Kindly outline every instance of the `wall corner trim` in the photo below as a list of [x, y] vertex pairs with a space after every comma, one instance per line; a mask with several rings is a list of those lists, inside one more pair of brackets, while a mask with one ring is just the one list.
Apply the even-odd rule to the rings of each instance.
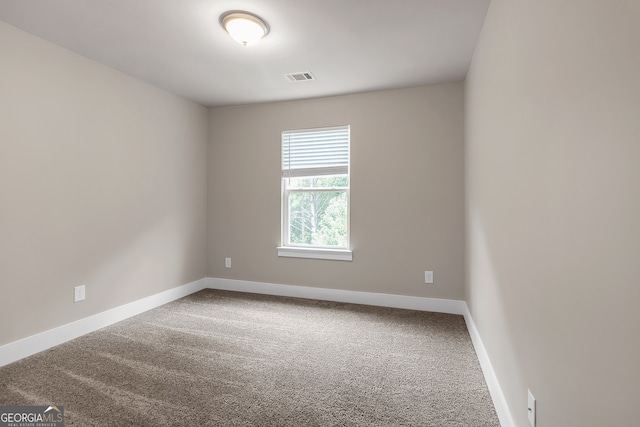
[[501, 425], [501, 427], [515, 427], [515, 424], [498, 380], [477, 328], [466, 303], [464, 303], [464, 316], [467, 327], [478, 358], [496, 411]]
[[199, 291], [206, 287], [207, 280], [203, 278], [193, 282], [164, 291], [78, 320], [4, 345], [0, 346], [0, 367], [14, 362], [68, 341], [118, 322], [157, 307]]

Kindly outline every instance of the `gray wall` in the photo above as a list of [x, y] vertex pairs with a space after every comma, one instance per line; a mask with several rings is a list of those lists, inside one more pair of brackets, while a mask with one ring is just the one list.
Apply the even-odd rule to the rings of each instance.
[[[441, 85], [317, 99], [240, 107], [212, 109], [210, 116], [209, 189], [209, 276], [276, 283], [428, 297], [462, 299], [464, 294], [464, 216], [463, 83]], [[276, 248], [280, 243], [280, 135], [282, 130], [340, 125], [351, 124], [351, 237], [354, 262], [277, 258]], [[424, 273], [427, 269], [435, 271], [435, 285], [424, 285]], [[232, 257], [232, 269], [224, 268], [224, 257]]]
[[[202, 278], [206, 274], [206, 197], [207, 109], [176, 97], [0, 22], [0, 260], [0, 288], [2, 303], [0, 314], [0, 345]], [[87, 301], [73, 304], [73, 285], [87, 284]]]
[[467, 301], [519, 427], [527, 426], [527, 389], [531, 389], [538, 401], [538, 427], [637, 425], [640, 402], [640, 313], [637, 308], [640, 297], [640, 92], [640, 25], [640, 3], [636, 1], [532, 0], [521, 1], [493, 0], [466, 83], [467, 239]]

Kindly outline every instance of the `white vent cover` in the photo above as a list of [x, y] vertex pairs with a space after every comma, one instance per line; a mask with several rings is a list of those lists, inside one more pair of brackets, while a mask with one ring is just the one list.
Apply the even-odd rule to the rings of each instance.
[[310, 73], [312, 72], [300, 72], [296, 73], [292, 73], [283, 75], [291, 82], [300, 82], [304, 81], [315, 80], [315, 77]]

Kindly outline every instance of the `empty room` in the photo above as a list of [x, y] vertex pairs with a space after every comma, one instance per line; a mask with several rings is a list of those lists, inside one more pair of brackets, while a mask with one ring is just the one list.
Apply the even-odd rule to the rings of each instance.
[[28, 0], [0, 0], [0, 426], [332, 426], [587, 427], [640, 425], [640, 310], [634, 308], [640, 296], [640, 4], [637, 0]]

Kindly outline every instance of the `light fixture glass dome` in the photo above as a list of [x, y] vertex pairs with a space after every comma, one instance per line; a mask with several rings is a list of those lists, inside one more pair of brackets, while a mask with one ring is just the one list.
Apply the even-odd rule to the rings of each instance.
[[269, 28], [265, 21], [253, 14], [242, 11], [229, 11], [220, 16], [220, 21], [223, 27], [235, 41], [245, 46], [255, 43], [268, 34]]

